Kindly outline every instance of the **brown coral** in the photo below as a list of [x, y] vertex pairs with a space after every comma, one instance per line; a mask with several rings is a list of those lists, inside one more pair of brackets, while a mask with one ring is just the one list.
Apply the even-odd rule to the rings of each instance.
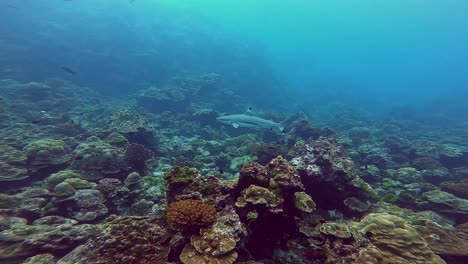
[[191, 236], [191, 242], [186, 244], [180, 256], [180, 260], [185, 264], [196, 264], [200, 263], [211, 264], [230, 264], [234, 263], [238, 255], [234, 250], [236, 246], [236, 240], [227, 236], [219, 234], [210, 229], [206, 230], [202, 230], [200, 236]]
[[166, 263], [170, 248], [166, 242], [169, 237], [166, 232], [163, 226], [159, 223], [152, 222], [146, 219], [133, 218], [127, 217], [120, 217], [111, 222], [109, 228], [96, 237], [90, 240], [86, 245], [89, 249], [85, 253], [88, 263], [138, 263], [142, 264], [147, 263]]
[[[458, 226], [457, 228], [453, 228], [443, 227], [433, 222], [429, 221], [424, 225], [419, 225], [415, 227], [420, 235], [426, 240], [430, 248], [436, 253], [442, 256], [464, 256], [464, 257], [468, 256], [468, 237], [463, 237], [463, 225]], [[467, 223], [464, 228], [468, 227]]]
[[154, 157], [154, 152], [145, 147], [144, 145], [136, 143], [132, 143], [128, 145], [126, 150], [125, 155], [126, 160], [132, 164], [140, 163], [142, 162], [144, 163], [145, 161]]
[[443, 190], [464, 199], [468, 199], [468, 182], [444, 182], [440, 185], [442, 189]]
[[250, 186], [242, 191], [242, 196], [238, 197], [236, 204], [237, 207], [244, 207], [248, 204], [259, 205], [264, 205], [269, 208], [277, 207], [279, 205], [283, 202], [283, 198], [279, 197], [272, 192], [266, 188], [254, 185], [250, 185]]
[[211, 224], [215, 221], [217, 217], [217, 213], [215, 208], [199, 200], [186, 199], [176, 202], [170, 204], [167, 213], [168, 220], [172, 223], [177, 225], [181, 227], [200, 227], [207, 226]]
[[[413, 227], [409, 225], [401, 218], [397, 216], [384, 213], [371, 213], [362, 219], [354, 228], [363, 234], [372, 234], [370, 240], [377, 248], [384, 260], [382, 263], [408, 263], [415, 264], [419, 263], [430, 264], [428, 263], [438, 264], [445, 263], [441, 258], [432, 251], [426, 242]], [[356, 263], [369, 263], [371, 262], [359, 261]], [[377, 263], [375, 261], [371, 263]]]

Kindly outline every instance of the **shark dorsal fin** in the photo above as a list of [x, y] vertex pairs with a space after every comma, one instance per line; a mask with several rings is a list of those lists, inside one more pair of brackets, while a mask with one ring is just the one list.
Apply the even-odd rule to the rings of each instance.
[[244, 113], [244, 114], [249, 115], [253, 115], [253, 111], [251, 107], [249, 107]]

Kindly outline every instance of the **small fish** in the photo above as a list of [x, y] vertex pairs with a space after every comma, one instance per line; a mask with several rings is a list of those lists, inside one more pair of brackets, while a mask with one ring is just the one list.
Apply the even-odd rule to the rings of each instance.
[[19, 8], [13, 5], [8, 4], [7, 7], [11, 9], [17, 9]]
[[223, 169], [219, 169], [219, 173], [222, 174], [224, 174], [224, 170]]
[[40, 124], [41, 122], [41, 120], [32, 120], [31, 123], [34, 124]]
[[[73, 75], [77, 74], [76, 73], [75, 71], [65, 66], [60, 67], [65, 71]], [[66, 0], [64, 1], [68, 1], [70, 0]]]

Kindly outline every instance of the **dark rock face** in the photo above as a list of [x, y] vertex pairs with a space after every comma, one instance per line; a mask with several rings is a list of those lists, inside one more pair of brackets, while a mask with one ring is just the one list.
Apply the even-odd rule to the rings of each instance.
[[351, 159], [333, 137], [322, 137], [309, 143], [298, 142], [292, 149], [289, 154], [293, 157], [291, 163], [299, 172], [307, 193], [312, 194], [314, 200], [320, 208], [332, 210], [333, 209], [349, 210], [344, 203], [345, 198], [354, 197], [360, 200], [365, 201], [374, 196], [372, 188], [364, 181], [360, 177], [360, 172]]
[[314, 211], [316, 207], [314, 202], [310, 196], [304, 192], [304, 187], [301, 181], [300, 175], [288, 161], [279, 155], [264, 166], [254, 162], [248, 163], [243, 166], [241, 170], [239, 179], [234, 196], [236, 196], [236, 211], [242, 221], [249, 222], [249, 232], [247, 237], [244, 242], [251, 255], [258, 259], [272, 259], [275, 248], [286, 246], [287, 242], [286, 237], [296, 232], [298, 224], [296, 221], [302, 216], [310, 213]]

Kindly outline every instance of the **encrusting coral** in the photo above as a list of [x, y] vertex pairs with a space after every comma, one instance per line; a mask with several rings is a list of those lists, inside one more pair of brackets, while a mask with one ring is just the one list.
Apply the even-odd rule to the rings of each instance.
[[200, 227], [207, 226], [211, 224], [215, 221], [217, 217], [217, 213], [215, 208], [203, 202], [198, 200], [187, 199], [183, 200], [169, 204], [167, 212], [167, 217], [170, 223], [183, 228]]
[[464, 199], [468, 199], [468, 182], [444, 182], [440, 185], [442, 189], [443, 190]]
[[68, 162], [70, 159], [70, 148], [66, 145], [64, 141], [48, 138], [35, 141], [29, 144], [24, 147], [24, 152], [27, 157], [27, 161], [30, 166], [36, 169], [44, 168], [50, 166], [62, 164]]
[[145, 168], [145, 161], [155, 156], [154, 152], [146, 148], [144, 145], [136, 143], [130, 143], [127, 147], [125, 153], [125, 158], [127, 162], [129, 162], [136, 171], [141, 174], [144, 174]]
[[[354, 227], [362, 234], [371, 234], [370, 241], [378, 248], [380, 257], [384, 260], [380, 263], [424, 264], [430, 263], [439, 264], [446, 263], [442, 259], [431, 250], [427, 243], [418, 233], [415, 228], [409, 225], [401, 218], [397, 216], [384, 213], [371, 213], [365, 217]], [[367, 259], [366, 254], [374, 255], [368, 251], [362, 251], [360, 259]], [[374, 262], [358, 261], [357, 263], [376, 263]]]
[[195, 235], [191, 236], [190, 243], [187, 243], [180, 256], [180, 260], [185, 264], [197, 264], [201, 263], [214, 264], [234, 264], [238, 256], [237, 252], [234, 250], [236, 246], [236, 240], [228, 236], [216, 233], [211, 228], [206, 230], [201, 230], [201, 235], [197, 236]]
[[115, 147], [105, 143], [97, 137], [91, 136], [84, 142], [78, 145], [73, 152], [73, 159], [69, 168], [80, 173], [82, 179], [89, 180], [98, 180], [107, 176], [125, 172], [129, 168], [125, 160], [125, 156], [123, 151]]
[[99, 234], [91, 239], [85, 244], [77, 248], [57, 263], [63, 264], [70, 263], [80, 264], [91, 263], [101, 264], [114, 263], [145, 264], [166, 263], [170, 251], [170, 247], [168, 241], [170, 237], [162, 224], [142, 217], [117, 217], [108, 223], [106, 228]]

